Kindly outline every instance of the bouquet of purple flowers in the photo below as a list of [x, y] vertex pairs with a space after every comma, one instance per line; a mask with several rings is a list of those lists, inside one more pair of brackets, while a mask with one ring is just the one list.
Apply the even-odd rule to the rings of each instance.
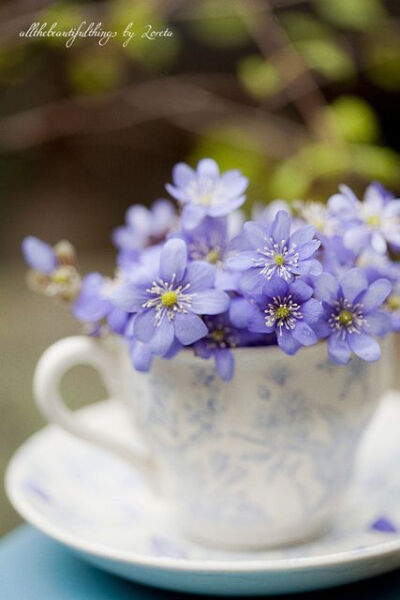
[[129, 346], [133, 366], [139, 371], [148, 371], [155, 356], [170, 359], [186, 347], [203, 359], [212, 359], [222, 380], [229, 381], [234, 374], [234, 347], [278, 345], [289, 356], [302, 348], [326, 339], [329, 357], [334, 363], [346, 365], [353, 353], [363, 360], [376, 361], [380, 356], [380, 347], [376, 339], [400, 328], [400, 263], [396, 263], [396, 253], [400, 253], [400, 201], [378, 183], [370, 184], [361, 202], [344, 184], [326, 203], [275, 201], [266, 207], [253, 210], [252, 220], [246, 222], [240, 208], [244, 202], [248, 180], [237, 169], [222, 173], [213, 159], [202, 159], [195, 170], [182, 162], [175, 166], [167, 190], [181, 208], [180, 214], [169, 200], [157, 200], [150, 209], [136, 204], [127, 211], [126, 224], [114, 230], [113, 241], [118, 250], [116, 274], [113, 280], [95, 272], [80, 278], [73, 248], [66, 240], [52, 246], [32, 236], [23, 239], [23, 252], [29, 267], [28, 282], [34, 290], [63, 300], [71, 306], [74, 316], [84, 324], [88, 334], [96, 336], [112, 333], [122, 336]]

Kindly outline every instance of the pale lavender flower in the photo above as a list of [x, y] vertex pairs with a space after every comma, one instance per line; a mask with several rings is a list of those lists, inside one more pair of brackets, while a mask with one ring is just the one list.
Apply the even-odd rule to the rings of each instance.
[[220, 175], [218, 164], [213, 159], [202, 159], [195, 170], [185, 163], [179, 163], [174, 167], [172, 175], [173, 184], [166, 184], [166, 190], [183, 205], [183, 209], [181, 218], [182, 226], [187, 229], [194, 229], [206, 216], [217, 217], [225, 216], [241, 206], [245, 200], [244, 193], [248, 185], [248, 181], [239, 170], [230, 170]]
[[340, 193], [334, 195], [329, 199], [328, 206], [330, 213], [339, 221], [339, 234], [343, 236], [344, 245], [356, 253], [369, 246], [376, 252], [385, 254], [388, 245], [396, 250], [400, 250], [400, 199], [392, 199], [383, 187], [372, 183], [366, 190], [363, 201], [359, 201], [351, 189], [344, 185], [340, 186]]
[[58, 261], [53, 248], [45, 242], [33, 236], [28, 236], [23, 240], [22, 247], [22, 251], [25, 259], [29, 266], [37, 271], [48, 275], [56, 269], [58, 265]]

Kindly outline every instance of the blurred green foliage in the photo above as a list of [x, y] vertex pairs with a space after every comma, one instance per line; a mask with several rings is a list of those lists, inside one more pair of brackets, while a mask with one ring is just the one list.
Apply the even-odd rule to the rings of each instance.
[[[58, 23], [58, 29], [77, 27], [82, 20], [102, 23], [102, 28], [119, 34], [103, 47], [94, 39], [77, 39], [71, 48], [65, 48], [66, 39], [62, 37], [39, 40], [26, 40], [19, 46], [2, 47], [0, 51], [0, 85], [19, 86], [33, 63], [31, 50], [35, 44], [45, 56], [56, 54], [57, 76], [66, 95], [85, 96], [89, 102], [127, 90], [141, 80], [171, 76], [168, 84], [173, 87], [187, 56], [188, 39], [196, 52], [212, 58], [200, 68], [205, 90], [210, 96], [209, 106], [232, 100], [231, 109], [210, 121], [206, 102], [202, 112], [185, 105], [191, 100], [175, 93], [174, 102], [179, 102], [193, 121], [187, 128], [192, 136], [188, 159], [193, 162], [204, 156], [213, 156], [223, 168], [241, 168], [251, 180], [251, 201], [270, 200], [276, 197], [291, 199], [313, 195], [324, 197], [335, 189], [339, 181], [352, 180], [364, 186], [370, 179], [379, 179], [390, 187], [400, 188], [399, 154], [384, 146], [379, 120], [372, 106], [355, 92], [361, 89], [359, 74], [387, 93], [400, 90], [400, 46], [399, 25], [381, 0], [311, 0], [278, 11], [273, 0], [271, 5], [234, 0], [198, 0], [194, 2], [170, 3], [159, 0], [113, 0], [85, 3], [65, 0], [53, 3], [40, 13], [37, 20]], [[221, 57], [224, 52], [233, 63], [229, 89], [221, 95], [211, 82], [218, 82], [212, 56]], [[150, 28], [154, 31], [173, 30], [173, 37], [152, 41], [142, 35]], [[136, 34], [130, 41], [122, 35], [129, 23]], [[260, 132], [269, 128], [275, 132], [272, 140], [264, 139]], [[329, 89], [330, 102], [325, 99], [325, 87]], [[172, 117], [180, 117], [175, 104]], [[305, 109], [310, 102], [314, 115]], [[278, 136], [281, 125], [285, 130], [284, 135]], [[271, 145], [279, 142], [279, 152]], [[259, 37], [253, 31], [260, 26]], [[168, 110], [161, 113], [168, 119]]]

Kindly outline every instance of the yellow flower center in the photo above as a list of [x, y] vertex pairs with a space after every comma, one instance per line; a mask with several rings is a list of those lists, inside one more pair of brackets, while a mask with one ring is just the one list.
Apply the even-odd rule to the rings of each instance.
[[353, 316], [351, 312], [347, 310], [342, 310], [339, 315], [339, 323], [342, 325], [346, 326], [352, 323], [353, 319]]
[[387, 305], [390, 310], [395, 311], [399, 310], [400, 308], [400, 296], [397, 294], [393, 294], [388, 298], [387, 303]]
[[62, 267], [57, 269], [52, 273], [51, 278], [54, 283], [59, 284], [67, 284], [70, 280], [70, 271]]
[[284, 258], [283, 254], [275, 254], [275, 258], [274, 259], [277, 266], [283, 266], [284, 264]]
[[162, 294], [161, 298], [161, 302], [163, 306], [167, 307], [171, 307], [176, 304], [177, 300], [177, 293], [174, 291], [170, 290]]
[[212, 264], [216, 264], [219, 261], [220, 257], [220, 252], [218, 248], [214, 248], [209, 251], [205, 257], [205, 260], [210, 263]]
[[284, 319], [288, 317], [290, 313], [290, 309], [286, 306], [281, 306], [279, 307], [278, 307], [275, 314], [278, 319]]
[[372, 215], [368, 217], [366, 223], [371, 227], [375, 228], [379, 227], [380, 223], [380, 216], [378, 215]]
[[224, 341], [225, 334], [223, 330], [216, 330], [212, 332], [211, 336], [214, 341], [218, 343], [220, 343]]

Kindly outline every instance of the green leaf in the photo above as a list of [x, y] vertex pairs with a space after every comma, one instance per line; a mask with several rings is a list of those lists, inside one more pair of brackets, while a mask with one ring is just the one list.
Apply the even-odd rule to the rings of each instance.
[[400, 155], [391, 149], [372, 145], [354, 145], [352, 150], [353, 164], [354, 171], [365, 177], [368, 180], [377, 179], [388, 185], [395, 185], [400, 183]]
[[353, 75], [355, 70], [353, 60], [343, 48], [333, 41], [326, 39], [311, 39], [296, 43], [296, 47], [310, 67], [321, 74], [328, 79], [335, 80], [340, 80], [348, 78]]
[[386, 16], [386, 12], [382, 3], [380, 0], [314, 0], [315, 6], [317, 11], [320, 16], [328, 20], [336, 26], [363, 31], [375, 30], [380, 24]]
[[392, 32], [388, 32], [386, 36], [380, 36], [370, 44], [367, 54], [367, 58], [369, 66], [367, 72], [369, 77], [375, 84], [384, 89], [390, 91], [396, 91], [400, 89], [400, 38]]
[[235, 3], [230, 0], [202, 0], [201, 2], [189, 3], [187, 24], [193, 33], [197, 37], [203, 42], [208, 45], [222, 48], [239, 47], [248, 42], [249, 36], [247, 28], [245, 23], [235, 9]]
[[312, 179], [308, 173], [300, 168], [294, 161], [287, 161], [280, 164], [271, 176], [269, 183], [270, 198], [283, 198], [287, 200], [292, 200], [301, 198], [305, 196], [310, 185], [311, 185]]
[[251, 55], [242, 59], [238, 65], [238, 76], [239, 80], [248, 93], [257, 99], [262, 100], [278, 92], [282, 89], [282, 82], [278, 73], [274, 66], [258, 55]]
[[113, 91], [119, 84], [121, 73], [120, 68], [120, 64], [116, 55], [109, 52], [104, 48], [96, 48], [83, 53], [80, 53], [73, 56], [69, 62], [67, 74], [72, 89], [79, 94], [88, 95], [101, 95]]
[[326, 39], [330, 37], [331, 33], [328, 27], [313, 16], [305, 13], [294, 11], [289, 11], [281, 15], [280, 22], [291, 41], [296, 42], [300, 40], [315, 39]]
[[356, 142], [367, 143], [375, 141], [379, 135], [379, 124], [376, 115], [368, 103], [359, 97], [347, 95], [339, 96], [328, 108], [328, 116], [331, 120], [331, 126], [338, 137], [350, 142]]
[[29, 52], [29, 46], [16, 46], [16, 47], [0, 49], [0, 84], [12, 85], [18, 83], [23, 78], [26, 71], [25, 67], [27, 66], [27, 59]]

